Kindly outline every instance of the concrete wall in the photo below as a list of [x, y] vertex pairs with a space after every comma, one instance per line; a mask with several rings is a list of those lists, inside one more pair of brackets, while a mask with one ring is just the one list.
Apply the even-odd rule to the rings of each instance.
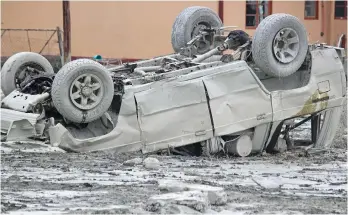
[[[189, 2], [177, 1], [131, 2], [112, 1], [106, 2], [82, 2], [74, 1], [70, 2], [72, 45], [72, 56], [78, 56], [89, 57], [98, 54], [108, 58], [148, 58], [173, 52], [170, 41], [171, 35], [171, 28], [176, 16], [186, 7], [198, 5], [210, 7], [218, 14], [218, 0], [214, 1], [195, 1]], [[62, 27], [62, 1], [38, 2], [7, 2], [1, 1], [1, 10], [2, 28], [51, 28]], [[272, 13], [288, 13], [297, 16], [305, 24], [311, 42], [319, 41], [331, 44], [337, 41], [339, 34], [347, 32], [347, 20], [333, 20], [333, 2], [327, 1], [319, 4], [319, 20], [304, 20], [304, 1], [272, 1]], [[236, 25], [241, 29], [245, 30], [245, 1], [224, 1], [224, 25]], [[11, 32], [10, 36], [6, 33], [6, 37], [2, 37], [2, 55], [9, 55], [13, 52], [28, 50], [25, 32]], [[39, 51], [47, 37], [47, 33], [30, 33], [32, 51]], [[46, 54], [59, 53], [56, 37]], [[249, 34], [253, 35], [254, 29], [246, 29]], [[323, 17], [322, 9], [327, 14]], [[324, 30], [324, 36], [319, 35]]]

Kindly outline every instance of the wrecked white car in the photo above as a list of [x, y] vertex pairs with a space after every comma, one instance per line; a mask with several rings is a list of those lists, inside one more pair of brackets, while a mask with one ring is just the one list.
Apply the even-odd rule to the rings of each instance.
[[[252, 39], [242, 30], [232, 30], [228, 32], [217, 15], [208, 8], [195, 6], [187, 8], [180, 13], [173, 26], [172, 39], [174, 54], [107, 68], [95, 61], [88, 59], [80, 59], [67, 63], [55, 74], [49, 62], [39, 54], [26, 52], [15, 54], [8, 59], [1, 70], [1, 88], [6, 97], [1, 102], [1, 129], [6, 131], [7, 140], [21, 140], [27, 138], [36, 138], [49, 139], [50, 143], [69, 151], [82, 152], [113, 149], [118, 152], [141, 151], [145, 153], [187, 146], [190, 151], [199, 148], [201, 154], [211, 154], [222, 150], [241, 156], [246, 156], [266, 150], [271, 152], [279, 143], [285, 143], [291, 147], [288, 132], [305, 122], [311, 120], [312, 141], [315, 147], [324, 148], [329, 147], [333, 140], [340, 118], [346, 94], [346, 77], [342, 61], [345, 57], [344, 49], [320, 44], [308, 45], [306, 29], [295, 16], [284, 14], [273, 14], [264, 19], [257, 28]], [[305, 118], [299, 122], [293, 120], [300, 117]], [[232, 51], [230, 55], [224, 51]]]

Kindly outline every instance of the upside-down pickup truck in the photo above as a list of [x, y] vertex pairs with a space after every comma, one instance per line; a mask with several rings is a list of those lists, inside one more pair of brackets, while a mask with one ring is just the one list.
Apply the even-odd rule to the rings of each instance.
[[[337, 128], [346, 97], [346, 71], [344, 67], [345, 53], [344, 49], [323, 44], [308, 44], [305, 26], [295, 17], [287, 14], [274, 14], [267, 17], [260, 23], [252, 38], [244, 31], [223, 26], [218, 16], [210, 8], [195, 6], [184, 9], [177, 17], [173, 25], [171, 42], [174, 50], [173, 54], [140, 61], [107, 67], [91, 59], [79, 59], [66, 63], [56, 74], [46, 58], [36, 53], [24, 52], [13, 55], [6, 61], [1, 70], [1, 88], [5, 96], [1, 104], [1, 128], [9, 142], [33, 138], [47, 139], [51, 144], [69, 151], [84, 152], [103, 150], [113, 150], [117, 152], [141, 151], [147, 153], [161, 150], [182, 149], [191, 150], [200, 149], [200, 154], [212, 154], [222, 150], [240, 156], [274, 150], [277, 145], [286, 143], [290, 147], [292, 142], [288, 135], [290, 131], [306, 121], [311, 121], [311, 143], [318, 148], [330, 147]], [[301, 118], [300, 122], [294, 120]]]

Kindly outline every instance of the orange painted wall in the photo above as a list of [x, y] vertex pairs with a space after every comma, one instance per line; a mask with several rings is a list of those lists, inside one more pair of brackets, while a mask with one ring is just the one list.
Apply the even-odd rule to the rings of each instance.
[[[304, 1], [272, 1], [272, 13], [286, 13], [291, 14], [299, 18], [304, 24], [307, 30], [309, 36], [310, 42], [315, 42], [319, 40], [324, 42], [324, 39], [320, 36], [321, 28], [320, 23], [321, 17], [319, 14], [319, 20], [304, 20]], [[225, 5], [224, 14], [225, 25], [237, 25], [240, 29], [245, 29], [245, 19], [246, 6], [244, 1], [228, 1], [223, 4]], [[256, 31], [253, 29], [246, 29], [246, 32], [251, 35]], [[319, 11], [320, 14], [320, 8]]]
[[[87, 2], [70, 1], [72, 45], [72, 56], [92, 56], [100, 53], [103, 57], [118, 58], [146, 58], [171, 53], [172, 49], [170, 40], [171, 36], [171, 27], [177, 15], [186, 7], [199, 5], [209, 7], [218, 13], [218, 1], [193, 1], [189, 2], [177, 1], [141, 1], [135, 2], [129, 1]], [[2, 28], [51, 28], [62, 27], [62, 1], [32, 2], [27, 1], [19, 2], [1, 1], [1, 8]], [[319, 12], [319, 20], [304, 20], [304, 1], [272, 1], [272, 13], [288, 13], [296, 16], [301, 19], [306, 27], [311, 42], [321, 41], [331, 44], [336, 43], [339, 35], [347, 32], [347, 20], [333, 20], [333, 2], [328, 1], [323, 3], [325, 11], [331, 11], [330, 17], [325, 21], [330, 24], [330, 29], [325, 29], [326, 34], [320, 37], [322, 14], [322, 8], [320, 3]], [[224, 25], [237, 25], [241, 30], [245, 28], [245, 1], [224, 1]], [[11, 32], [11, 34], [6, 33], [2, 40], [2, 48], [1, 52], [2, 56], [14, 54], [10, 52], [28, 51], [27, 38], [25, 32]], [[38, 52], [49, 35], [43, 32], [35, 33], [30, 32], [31, 44], [32, 51]], [[44, 50], [44, 54], [55, 54], [59, 53], [57, 37], [54, 37], [54, 41]], [[245, 29], [252, 36], [254, 29]]]
[[[119, 1], [97, 2], [88, 2], [70, 1], [71, 25], [71, 46], [72, 56], [92, 56], [100, 53], [103, 57], [118, 58], [148, 58], [173, 52], [170, 41], [171, 35], [171, 27], [176, 17], [184, 8], [197, 5], [211, 7], [216, 13], [218, 9], [217, 1], [206, 1], [182, 2], [178, 1], [168, 2], [123, 2]], [[62, 26], [62, 1], [54, 2], [1, 2], [2, 18], [2, 28], [56, 28], [56, 26]], [[23, 51], [22, 49], [28, 48], [25, 32], [20, 32], [15, 35], [11, 32], [12, 44], [8, 36], [2, 43], [2, 46], [7, 46], [2, 49], [2, 55], [8, 55], [12, 51]], [[42, 43], [36, 45], [32, 43], [32, 50], [37, 51], [42, 47]], [[45, 38], [44, 35], [35, 35], [35, 37]], [[16, 40], [19, 45], [14, 44]], [[59, 50], [56, 44], [56, 50]]]
[[182, 2], [178, 1], [168, 2], [158, 2], [104, 2], [100, 3], [92, 2], [71, 2], [72, 40], [72, 49], [73, 55], [82, 56], [89, 56], [95, 54], [100, 54], [106, 57], [131, 58], [148, 58], [173, 52], [170, 41], [171, 37], [171, 28], [177, 15], [186, 7], [198, 5], [210, 7], [217, 12], [218, 8], [218, 1], [204, 2]]
[[[327, 2], [331, 4], [331, 12], [330, 16], [331, 16], [330, 22], [331, 20], [330, 28], [331, 26], [330, 35], [330, 43], [334, 44], [336, 45], [339, 39], [339, 36], [342, 34], [346, 34], [347, 37], [347, 19], [343, 19], [339, 20], [340, 19], [334, 19], [334, 3], [332, 2]], [[347, 42], [345, 43], [347, 44]], [[347, 45], [346, 46], [348, 47]]]
[[[20, 29], [55, 29], [57, 26], [62, 27], [63, 20], [62, 19], [62, 3], [58, 1], [43, 2], [45, 1], [36, 2], [22, 1], [23, 2], [9, 1], [1, 1], [1, 29], [11, 28]], [[29, 51], [29, 48], [27, 36], [27, 32], [23, 31], [12, 31], [8, 32], [5, 32], [1, 42], [1, 56], [7, 56], [19, 51]], [[38, 32], [30, 31], [29, 34], [31, 50], [38, 53], [50, 36], [52, 32]], [[59, 49], [57, 37], [55, 37], [42, 54], [59, 54]]]
[[321, 12], [322, 8], [319, 2], [319, 15], [318, 20], [305, 20], [304, 15], [306, 14], [304, 13], [305, 3], [302, 1], [295, 1], [291, 2], [287, 1], [275, 1], [273, 4], [273, 9], [274, 7], [273, 13], [288, 13], [293, 15], [300, 19], [305, 26], [307, 33], [309, 37], [309, 42], [312, 43], [317, 42], [315, 41], [324, 42], [325, 38], [320, 36], [321, 28], [321, 21], [323, 17], [322, 18]]

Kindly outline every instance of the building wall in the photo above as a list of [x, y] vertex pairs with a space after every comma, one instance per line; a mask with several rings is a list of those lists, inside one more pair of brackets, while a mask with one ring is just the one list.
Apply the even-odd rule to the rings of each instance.
[[[347, 20], [334, 20], [334, 1], [319, 1], [318, 19], [314, 20], [306, 20], [304, 15], [304, 11], [305, 5], [304, 1], [284, 1], [278, 0], [276, 1], [272, 1], [272, 13], [286, 13], [291, 14], [299, 18], [306, 28], [310, 43], [318, 42], [324, 42], [332, 45], [337, 43], [338, 39], [341, 34], [347, 34]], [[245, 29], [245, 23], [246, 19], [245, 15], [246, 9], [246, 3], [243, 1], [224, 1], [224, 23], [226, 26], [231, 25], [238, 26], [238, 28], [243, 29], [252, 36], [256, 29]], [[321, 36], [321, 32], [325, 32], [323, 36]], [[323, 17], [323, 10], [325, 13]], [[324, 26], [323, 23], [323, 19], [324, 21]]]
[[[348, 36], [347, 33], [347, 19], [343, 19], [339, 20], [340, 19], [334, 19], [334, 2], [329, 1], [324, 3], [330, 4], [331, 7], [329, 8], [330, 12], [331, 19], [329, 20], [330, 24], [329, 23], [330, 29], [329, 28], [328, 31], [330, 44], [334, 44], [336, 45], [339, 39], [340, 35], [345, 34], [346, 34], [346, 38]], [[347, 49], [347, 46], [346, 47]]]
[[[275, 1], [273, 4], [273, 13], [288, 13], [293, 15], [300, 19], [305, 26], [307, 33], [309, 37], [309, 42], [312, 43], [317, 41], [324, 42], [325, 38], [320, 36], [320, 32], [322, 31], [321, 26], [321, 22], [323, 18], [321, 14], [322, 6], [321, 8], [319, 3], [319, 15], [318, 20], [305, 20], [305, 3], [302, 1], [295, 1], [291, 2], [285, 1]], [[291, 4], [291, 8], [290, 6], [289, 4]]]
[[[184, 2], [180, 1], [166, 2], [118, 2], [114, 1], [102, 2], [88, 2], [70, 1], [71, 30], [71, 46], [72, 56], [93, 56], [100, 53], [103, 57], [112, 58], [148, 58], [173, 52], [170, 41], [171, 35], [171, 27], [176, 17], [184, 8], [197, 5], [209, 7], [217, 13], [218, 7], [217, 1], [204, 1]], [[62, 2], [58, 1], [52, 2], [1, 2], [2, 18], [2, 28], [56, 28], [56, 26], [62, 27]], [[27, 48], [27, 44], [25, 32], [11, 32], [11, 39], [8, 35], [2, 43], [12, 48], [2, 49], [2, 55], [9, 55], [11, 51], [20, 51], [24, 48]], [[30, 35], [31, 38], [41, 39], [41, 43], [31, 44], [32, 50], [37, 51], [43, 46], [45, 35], [41, 32], [34, 35]], [[19, 44], [16, 47], [15, 40]], [[59, 51], [58, 46], [55, 47]]]
[[[40, 1], [34, 2], [24, 1], [20, 2], [10, 1], [1, 1], [1, 29], [11, 28], [18, 29], [54, 29], [58, 26], [62, 28], [62, 3], [58, 1], [52, 1], [48, 2]], [[23, 31], [6, 31], [2, 37], [1, 46], [1, 56], [7, 56], [20, 51], [29, 51], [28, 35], [30, 39], [30, 47], [32, 51], [39, 52], [50, 36], [52, 32], [34, 31], [27, 32]], [[51, 47], [46, 48], [44, 54], [59, 54], [59, 46], [50, 44]], [[57, 43], [57, 37], [52, 41]]]
[[170, 41], [172, 25], [177, 15], [186, 7], [198, 5], [209, 7], [217, 13], [218, 7], [217, 1], [205, 2], [180, 2], [182, 1], [164, 2], [157, 1], [155, 2], [105, 2], [101, 3], [93, 2], [71, 2], [71, 17], [72, 23], [71, 27], [72, 31], [72, 49], [73, 55], [84, 56], [89, 56], [95, 54], [100, 54], [106, 57], [131, 58], [148, 58], [173, 52]]
[[[131, 1], [125, 2], [116, 1], [100, 2], [84, 2], [70, 1], [71, 25], [71, 39], [72, 56], [90, 57], [97, 54], [107, 58], [148, 58], [173, 52], [171, 45], [171, 27], [176, 17], [184, 8], [197, 5], [209, 7], [218, 13], [218, 1], [194, 1], [190, 2], [174, 1], [135, 2]], [[1, 10], [2, 28], [51, 28], [62, 27], [62, 1], [32, 2], [17, 2], [1, 1]], [[272, 13], [288, 13], [296, 16], [305, 24], [308, 33], [310, 42], [326, 42], [330, 44], [336, 43], [340, 34], [347, 32], [347, 20], [333, 20], [334, 10], [333, 2], [327, 1], [319, 3], [319, 20], [304, 20], [304, 1], [272, 1]], [[224, 25], [235, 25], [253, 35], [255, 29], [245, 29], [245, 1], [224, 1]], [[18, 51], [28, 51], [27, 38], [25, 32], [11, 32], [10, 36], [7, 32], [2, 39], [2, 56], [8, 55]], [[50, 34], [41, 32], [30, 32], [31, 44], [32, 51], [38, 52]], [[59, 53], [56, 37], [46, 54]], [[323, 30], [324, 36], [319, 35]], [[323, 12], [328, 15], [323, 16]]]

